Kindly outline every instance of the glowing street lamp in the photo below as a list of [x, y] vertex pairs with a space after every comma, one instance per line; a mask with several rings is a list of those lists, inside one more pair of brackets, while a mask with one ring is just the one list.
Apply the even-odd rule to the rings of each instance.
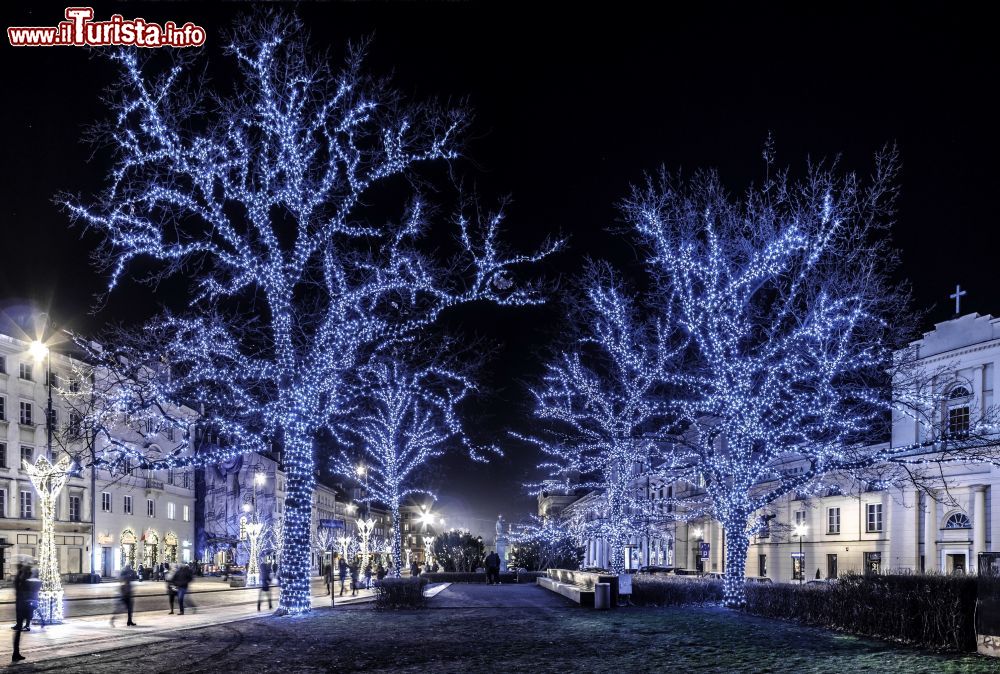
[[800, 523], [795, 526], [794, 531], [795, 535], [798, 536], [800, 545], [799, 556], [798, 563], [799, 561], [799, 575], [800, 585], [804, 580], [805, 570], [803, 544], [803, 539], [807, 532], [807, 525], [804, 523]]
[[69, 456], [65, 455], [53, 465], [45, 456], [39, 456], [33, 465], [24, 459], [22, 468], [29, 476], [39, 496], [42, 524], [39, 561], [39, 577], [42, 583], [40, 592], [38, 609], [41, 614], [43, 623], [57, 623], [63, 620], [63, 590], [61, 586], [54, 535], [55, 508], [58, 495], [67, 481], [70, 464]]

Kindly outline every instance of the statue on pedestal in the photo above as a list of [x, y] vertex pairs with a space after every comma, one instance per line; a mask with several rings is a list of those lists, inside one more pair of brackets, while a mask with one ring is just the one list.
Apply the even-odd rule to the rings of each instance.
[[500, 572], [507, 572], [507, 563], [506, 556], [508, 539], [504, 532], [505, 525], [502, 514], [500, 514], [496, 523], [496, 552], [500, 559]]

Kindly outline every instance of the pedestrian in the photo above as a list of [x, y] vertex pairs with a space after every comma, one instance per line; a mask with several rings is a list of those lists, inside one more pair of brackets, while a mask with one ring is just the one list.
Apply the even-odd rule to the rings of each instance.
[[175, 601], [177, 594], [176, 588], [173, 583], [173, 577], [177, 570], [171, 567], [164, 574], [164, 578], [166, 582], [167, 592], [170, 608], [169, 614], [174, 614], [175, 605]]
[[338, 572], [339, 570], [340, 588], [340, 596], [343, 596], [345, 589], [345, 584], [347, 576], [348, 570], [348, 565], [345, 558], [341, 557], [339, 561], [339, 565]]
[[272, 604], [271, 589], [271, 568], [269, 562], [264, 562], [261, 567], [260, 577], [261, 583], [258, 595], [258, 602], [257, 607], [258, 613], [261, 609], [262, 595], [266, 595], [269, 609], [273, 608]]
[[333, 564], [332, 563], [325, 565], [324, 572], [325, 582], [327, 591], [327, 595], [332, 595], [333, 584], [334, 580]]
[[352, 596], [356, 596], [359, 583], [359, 562], [355, 562], [350, 565], [350, 568]]
[[[132, 584], [136, 579], [136, 575], [132, 568], [131, 564], [127, 564], [122, 570], [119, 575], [120, 585], [119, 590], [120, 594], [119, 599], [124, 607], [127, 614], [127, 626], [137, 626], [133, 621], [133, 615], [134, 601]], [[112, 616], [110, 620], [111, 627], [114, 627], [115, 622], [118, 612], [116, 611]]]
[[30, 575], [30, 567], [22, 563], [18, 563], [14, 579], [16, 623], [14, 627], [12, 662], [18, 662], [26, 658], [20, 653], [20, 640], [22, 631], [30, 631], [29, 623], [32, 610], [30, 604], [30, 588], [28, 582]]
[[420, 574], [420, 568], [415, 560], [411, 562], [410, 569], [411, 577], [418, 577]]
[[172, 581], [176, 590], [179, 612], [180, 616], [185, 614], [185, 598], [193, 578], [193, 573], [189, 565], [181, 565], [174, 573]]
[[492, 551], [485, 559], [485, 564], [487, 575], [487, 581], [489, 585], [499, 584], [500, 559], [496, 552]]
[[380, 582], [384, 579], [387, 574], [387, 570], [380, 561], [376, 571], [376, 577], [378, 582]]
[[364, 573], [365, 581], [365, 585], [366, 589], [371, 589], [371, 581], [373, 574], [373, 570], [370, 562], [365, 569]]

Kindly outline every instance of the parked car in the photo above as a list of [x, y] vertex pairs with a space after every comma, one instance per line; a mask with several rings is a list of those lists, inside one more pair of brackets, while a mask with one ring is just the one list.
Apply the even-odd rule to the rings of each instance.
[[719, 580], [723, 580], [726, 574], [716, 572], [708, 572], [704, 573], [699, 576], [706, 579]]
[[838, 581], [835, 579], [812, 579], [814, 580], [809, 580], [804, 584], [809, 585], [830, 586], [836, 583]]
[[772, 583], [772, 579], [763, 576], [759, 577], [755, 577], [747, 576], [744, 580], [749, 583]]

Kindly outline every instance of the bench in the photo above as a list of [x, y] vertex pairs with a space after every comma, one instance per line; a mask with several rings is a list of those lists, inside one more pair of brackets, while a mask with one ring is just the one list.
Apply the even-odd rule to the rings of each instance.
[[539, 586], [562, 595], [583, 606], [593, 607], [595, 602], [595, 593], [592, 585], [590, 589], [570, 583], [564, 583], [546, 576], [539, 576], [536, 581]]

